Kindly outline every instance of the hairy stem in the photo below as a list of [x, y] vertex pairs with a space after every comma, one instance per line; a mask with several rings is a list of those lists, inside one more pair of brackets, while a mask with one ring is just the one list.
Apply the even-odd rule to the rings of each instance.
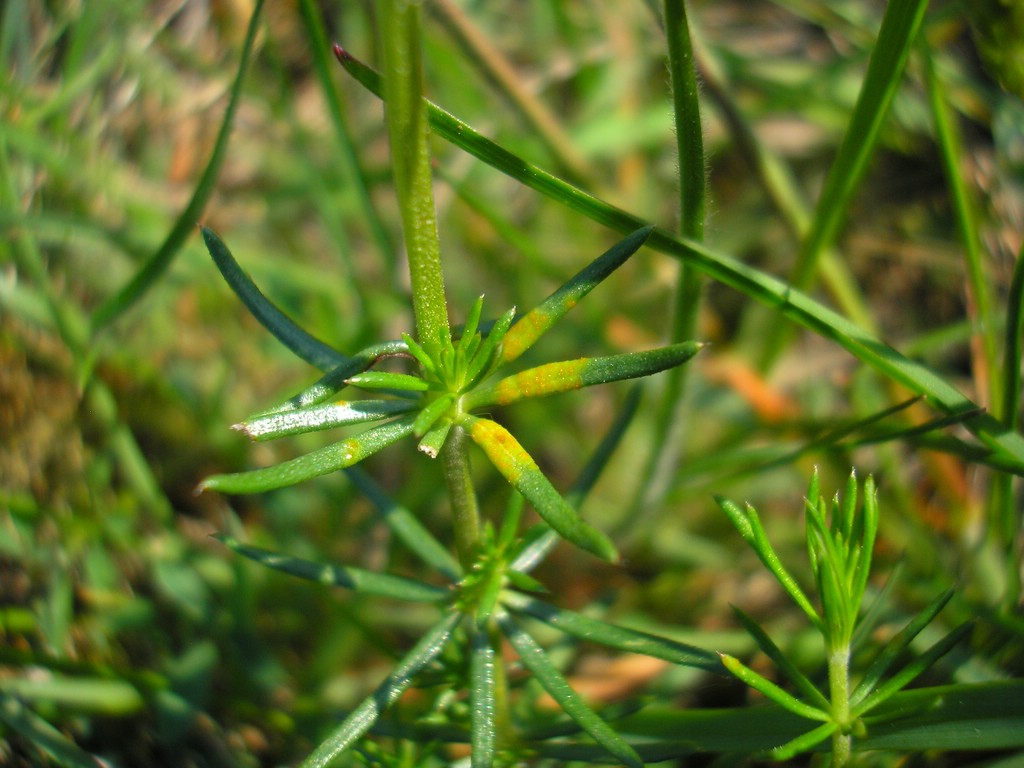
[[452, 508], [453, 522], [456, 548], [460, 563], [466, 571], [471, 568], [475, 558], [480, 526], [478, 503], [471, 476], [466, 434], [460, 426], [453, 426], [440, 453], [440, 457], [443, 463], [445, 480]]
[[394, 180], [400, 209], [411, 280], [414, 314], [420, 343], [432, 355], [439, 354], [443, 339], [447, 339], [449, 332], [427, 140], [428, 122], [423, 95], [421, 48], [421, 4], [407, 0], [382, 0], [379, 13], [382, 55], [385, 75], [384, 86], [385, 109], [389, 132]]
[[848, 644], [838, 648], [829, 648], [828, 663], [828, 676], [833, 718], [839, 726], [832, 736], [832, 768], [842, 768], [850, 763], [852, 752], [852, 737], [850, 733], [849, 680], [849, 665], [850, 649]]

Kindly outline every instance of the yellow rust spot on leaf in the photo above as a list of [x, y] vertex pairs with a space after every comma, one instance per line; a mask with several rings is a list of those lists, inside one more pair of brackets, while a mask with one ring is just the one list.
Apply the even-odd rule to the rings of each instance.
[[502, 360], [507, 361], [516, 359], [520, 356], [552, 325], [553, 319], [549, 313], [536, 308], [518, 320], [510, 329], [502, 342]]
[[469, 429], [471, 438], [483, 449], [492, 463], [514, 486], [525, 472], [540, 470], [532, 458], [511, 434], [502, 426], [488, 419], [474, 419]]
[[587, 364], [587, 358], [573, 361], [565, 361], [543, 365], [506, 378], [495, 385], [494, 391], [496, 404], [505, 405], [526, 398], [544, 396], [581, 388], [583, 384], [581, 375]]

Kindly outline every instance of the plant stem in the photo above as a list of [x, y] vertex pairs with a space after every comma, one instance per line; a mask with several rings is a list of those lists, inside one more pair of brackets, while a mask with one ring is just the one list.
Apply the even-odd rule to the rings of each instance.
[[465, 570], [471, 568], [476, 556], [476, 545], [479, 538], [479, 509], [471, 475], [465, 430], [456, 425], [451, 430], [440, 453], [440, 457], [443, 463], [445, 480], [451, 502], [456, 549], [461, 564]]
[[[703, 241], [706, 205], [706, 173], [696, 65], [684, 0], [664, 0], [663, 6], [679, 170], [679, 210], [681, 235], [697, 242]], [[657, 418], [653, 452], [645, 469], [645, 481], [636, 502], [638, 510], [650, 510], [645, 515], [656, 515], [670, 487], [685, 449], [687, 431], [686, 414], [689, 404], [685, 397], [689, 370], [688, 366], [679, 366], [666, 373], [664, 389], [656, 408]], [[699, 305], [703, 281], [700, 272], [691, 265], [681, 262], [678, 266], [678, 274], [673, 298], [674, 304], [668, 336], [671, 344], [691, 339], [696, 335]], [[635, 536], [648, 528], [637, 524], [635, 513], [629, 526]]]
[[846, 643], [843, 647], [829, 648], [828, 665], [828, 675], [833, 719], [839, 725], [832, 737], [832, 768], [841, 768], [849, 764], [852, 752], [852, 737], [850, 733], [849, 680], [849, 669], [850, 647]]
[[379, 11], [381, 42], [380, 48], [383, 56], [385, 109], [389, 132], [393, 175], [400, 209], [411, 280], [413, 304], [419, 342], [431, 356], [438, 355], [449, 333], [428, 147], [428, 119], [422, 95], [421, 24], [420, 4], [409, 0], [382, 0]]

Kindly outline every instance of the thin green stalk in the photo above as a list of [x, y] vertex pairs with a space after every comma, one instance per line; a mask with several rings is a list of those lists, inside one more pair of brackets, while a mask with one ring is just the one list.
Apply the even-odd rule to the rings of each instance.
[[995, 374], [998, 369], [998, 358], [995, 321], [989, 287], [984, 275], [983, 250], [978, 229], [977, 206], [964, 180], [961, 161], [963, 154], [961, 138], [935, 69], [935, 65], [929, 46], [923, 43], [920, 48], [929, 100], [944, 171], [951, 199], [954, 216], [964, 250], [968, 280], [968, 299], [973, 305], [972, 325], [981, 348], [974, 361], [974, 375], [980, 397], [987, 397], [992, 411], [998, 415], [1003, 412], [999, 399], [1001, 394]]
[[830, 648], [827, 666], [833, 720], [838, 726], [832, 737], [832, 768], [842, 768], [850, 763], [852, 752], [852, 737], [849, 731], [850, 714], [849, 699], [849, 661], [850, 649], [848, 644], [839, 648]]
[[346, 122], [340, 98], [332, 80], [328, 40], [322, 15], [314, 0], [300, 0], [301, 15], [310, 43], [314, 66], [331, 119], [347, 183], [353, 186], [360, 210], [393, 281], [394, 261], [391, 239], [372, 198], [365, 174], [360, 166], [358, 149]]
[[[678, 159], [680, 232], [683, 236], [697, 242], [703, 241], [706, 201], [706, 175], [702, 128], [695, 60], [684, 0], [664, 0], [664, 14]], [[685, 437], [685, 392], [689, 367], [681, 366], [667, 372], [664, 391], [659, 405], [654, 450], [640, 502], [640, 508], [656, 511], [669, 487], [684, 447]], [[669, 334], [671, 344], [695, 337], [702, 281], [700, 273], [691, 265], [679, 262], [673, 312]]]
[[[835, 242], [853, 196], [865, 174], [881, 128], [900, 81], [905, 64], [928, 4], [927, 0], [892, 0], [886, 11], [855, 108], [819, 199], [808, 236], [804, 241], [789, 279], [790, 286], [802, 291], [811, 287], [822, 254]], [[791, 329], [778, 317], [768, 336], [761, 360], [761, 367], [766, 370], [771, 368], [784, 348]]]
[[457, 554], [463, 569], [467, 571], [472, 567], [476, 554], [476, 547], [480, 534], [479, 509], [470, 469], [465, 430], [459, 426], [453, 426], [439, 455], [443, 465], [446, 484], [452, 507], [453, 524]]
[[[1024, 245], [1018, 254], [1007, 300], [1007, 318], [1004, 343], [1002, 411], [1002, 422], [1008, 429], [1019, 429], [1021, 393], [1021, 359], [1024, 352]], [[1004, 603], [1011, 611], [1016, 609], [1021, 594], [1021, 570], [1019, 560], [1021, 549], [1018, 545], [1021, 514], [1014, 502], [1014, 478], [1006, 473], [999, 473], [994, 480], [991, 513], [990, 535], [996, 537], [1005, 555], [1006, 561], [1007, 585]]]
[[384, 100], [390, 140], [393, 175], [400, 209], [412, 287], [413, 307], [420, 344], [433, 356], [440, 356], [442, 343], [450, 334], [445, 297], [428, 146], [428, 122], [425, 104], [422, 97], [423, 81], [421, 46], [421, 4], [407, 0], [384, 0], [380, 5], [379, 15], [384, 74]]

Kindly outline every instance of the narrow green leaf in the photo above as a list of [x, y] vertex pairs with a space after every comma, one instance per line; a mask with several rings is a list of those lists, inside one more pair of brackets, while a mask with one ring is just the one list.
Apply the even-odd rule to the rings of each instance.
[[[1015, 474], [1024, 475], [1024, 436], [1005, 426], [924, 365], [908, 358], [852, 322], [779, 279], [694, 241], [677, 237], [656, 227], [647, 243], [649, 247], [684, 261], [707, 275], [769, 307], [802, 326], [840, 345], [861, 361], [926, 398], [931, 404], [950, 415], [978, 413], [964, 422], [965, 426], [988, 446], [989, 451], [980, 453], [983, 459]], [[626, 235], [647, 223], [640, 217], [613, 206], [555, 177], [482, 136], [468, 125], [436, 106], [428, 103], [428, 114], [432, 127], [442, 137], [510, 177], [599, 223]], [[339, 47], [335, 51], [344, 68], [371, 92], [380, 93], [380, 76]]]
[[541, 471], [532, 458], [505, 428], [491, 420], [468, 416], [464, 424], [472, 440], [483, 449], [488, 458], [513, 487], [531, 503], [544, 521], [569, 542], [605, 560], [615, 562], [618, 556], [613, 544], [604, 534], [581, 520], [577, 513], [562, 497]]
[[0, 682], [0, 691], [17, 697], [20, 701], [40, 705], [57, 706], [80, 715], [95, 715], [105, 717], [124, 717], [141, 712], [146, 706], [146, 701], [136, 686], [124, 679], [51, 674], [38, 677], [15, 675], [4, 677]]
[[[583, 468], [567, 494], [565, 499], [574, 507], [579, 507], [595, 483], [621, 441], [638, 408], [640, 400], [640, 388], [635, 385], [629, 391], [628, 395], [618, 415]], [[530, 542], [516, 556], [510, 566], [514, 571], [527, 572], [537, 566], [557, 543], [558, 537], [555, 532], [550, 531]]]
[[433, 360], [420, 344], [407, 333], [402, 333], [402, 340], [406, 343], [408, 350], [421, 365], [425, 372], [437, 375], [437, 369]]
[[498, 547], [505, 552], [514, 545], [522, 517], [522, 513], [525, 501], [524, 497], [516, 491], [510, 494], [506, 509], [502, 517], [501, 526], [498, 533], [496, 542]]
[[864, 499], [859, 519], [860, 533], [859, 552], [851, 590], [851, 594], [855, 595], [858, 608], [859, 608], [866, 590], [879, 523], [878, 498], [873, 478], [870, 474], [865, 480], [863, 491]]
[[264, 295], [237, 262], [226, 246], [213, 231], [201, 226], [202, 237], [212, 258], [227, 283], [255, 318], [293, 353], [310, 364], [326, 371], [349, 362], [347, 357], [309, 334], [288, 317]]
[[518, 319], [506, 335], [502, 348], [502, 358], [504, 362], [511, 362], [519, 357], [596, 286], [611, 274], [641, 247], [650, 236], [654, 227], [648, 226], [637, 230], [615, 245], [566, 282], [539, 305]]
[[431, 458], [437, 458], [444, 445], [453, 426], [453, 422], [446, 420], [445, 421], [430, 428], [419, 442], [417, 448]]
[[598, 714], [594, 712], [572, 688], [551, 662], [544, 650], [534, 639], [520, 628], [507, 614], [500, 613], [496, 616], [498, 624], [525, 666], [548, 693], [573, 720], [611, 754], [626, 765], [635, 768], [643, 768], [643, 762], [632, 747], [623, 740]]
[[800, 691], [813, 705], [823, 710], [828, 710], [831, 706], [828, 700], [814, 685], [788, 658], [763, 629], [746, 613], [734, 605], [733, 611], [745, 629], [753, 638], [761, 650]]
[[200, 492], [209, 489], [231, 494], [258, 493], [291, 485], [353, 465], [412, 432], [412, 426], [415, 416], [407, 416], [366, 431], [358, 436], [337, 442], [307, 454], [271, 467], [242, 473], [215, 475], [204, 480], [199, 487]]
[[424, 635], [409, 653], [401, 660], [396, 668], [374, 693], [362, 702], [345, 720], [302, 764], [302, 768], [327, 768], [336, 757], [348, 749], [373, 726], [383, 712], [393, 704], [412, 683], [415, 676], [440, 655], [462, 617], [458, 612], [450, 612], [443, 619]]
[[502, 598], [502, 605], [511, 611], [537, 619], [562, 632], [590, 642], [595, 642], [625, 652], [642, 654], [667, 661], [673, 664], [703, 669], [715, 673], [722, 673], [722, 666], [717, 655], [712, 652], [652, 634], [619, 626], [565, 609], [559, 608], [543, 601], [520, 593], [506, 592]]
[[894, 636], [887, 643], [865, 672], [863, 678], [850, 696], [850, 707], [855, 707], [867, 697], [876, 688], [883, 677], [900, 656], [907, 650], [915, 637], [935, 619], [954, 594], [954, 589], [949, 589], [939, 595]]
[[467, 367], [464, 380], [466, 388], [473, 386], [490, 372], [498, 359], [498, 350], [504, 339], [515, 316], [515, 308], [513, 307], [502, 315], [492, 326], [485, 339], [476, 351]]
[[442, 603], [450, 600], [452, 596], [451, 590], [410, 579], [351, 567], [315, 562], [243, 544], [233, 537], [219, 534], [214, 537], [235, 552], [266, 567], [323, 585], [343, 587], [360, 593], [381, 597], [413, 602]]
[[345, 188], [354, 191], [361, 211], [361, 217], [371, 232], [381, 259], [391, 267], [396, 260], [393, 255], [395, 251], [389, 233], [373, 200], [368, 181], [368, 176], [360, 166], [361, 148], [356, 145], [345, 119], [345, 108], [342, 104], [338, 89], [333, 81], [330, 63], [330, 49], [325, 23], [320, 9], [315, 0], [302, 0], [299, 4], [306, 32], [307, 48], [310, 53], [322, 95], [332, 122], [339, 151], [336, 156], [345, 174]]
[[493, 764], [497, 734], [495, 694], [496, 681], [495, 676], [496, 654], [486, 627], [479, 627], [473, 631], [472, 641], [469, 690], [470, 704], [471, 741], [472, 768], [490, 768]]
[[268, 440], [290, 435], [301, 434], [364, 422], [386, 419], [416, 409], [417, 403], [403, 400], [364, 400], [360, 401], [341, 401], [262, 416], [247, 420], [234, 426], [256, 441]]
[[100, 760], [82, 749], [56, 728], [32, 711], [15, 696], [0, 691], [0, 721], [8, 728], [22, 737], [27, 743], [36, 747], [70, 768], [101, 768], [109, 763]]
[[546, 396], [604, 383], [648, 376], [685, 363], [706, 345], [696, 342], [685, 342], [678, 344], [646, 351], [595, 358], [589, 358], [545, 364], [507, 377], [490, 386], [479, 388], [466, 395], [463, 402], [468, 410], [494, 405], [507, 405], [525, 398]]
[[404, 341], [396, 340], [377, 344], [362, 350], [329, 371], [314, 384], [283, 403], [255, 414], [251, 418], [256, 418], [303, 408], [321, 403], [331, 398], [340, 390], [348, 386], [347, 382], [350, 377], [363, 371], [382, 358], [409, 354], [409, 348]]
[[721, 653], [720, 657], [723, 664], [731, 673], [745, 684], [761, 693], [784, 708], [802, 717], [812, 720], [828, 722], [831, 716], [828, 712], [798, 700], [790, 694], [745, 665], [733, 656]]
[[763, 563], [775, 577], [794, 601], [804, 612], [815, 627], [822, 627], [822, 621], [814, 607], [796, 581], [785, 567], [773, 548], [754, 508], [748, 504], [745, 510], [729, 500], [716, 495], [716, 501]]
[[435, 423], [438, 419], [442, 417], [454, 403], [455, 397], [452, 393], [437, 398], [426, 406], [422, 408], [414, 424], [414, 435], [418, 438], [422, 437]]
[[91, 325], [94, 334], [114, 320], [143, 296], [148, 289], [163, 275], [198, 221], [213, 191], [226, 151], [233, 121], [240, 97], [245, 74], [258, 31], [258, 21], [264, 0], [258, 0], [254, 5], [244, 42], [239, 66], [210, 158], [202, 174], [191, 199], [174, 224], [161, 246], [126, 285], [116, 294], [104, 302], [93, 314]]
[[812, 749], [829, 737], [837, 730], [838, 726], [835, 722], [827, 722], [791, 740], [780, 746], [773, 748], [767, 752], [776, 761], [788, 760], [800, 753]]
[[429, 388], [428, 382], [417, 376], [406, 374], [378, 371], [366, 371], [349, 377], [346, 383], [352, 386], [371, 390], [382, 389], [403, 390], [415, 392], [426, 392]]
[[1003, 369], [1003, 423], [1010, 428], [1015, 428], [1020, 424], [1021, 378], [1021, 359], [1024, 352], [1024, 244], [1022, 244], [1014, 269], [1007, 301], [1007, 320], [1005, 332]]
[[997, 416], [1003, 413], [997, 377], [993, 374], [998, 370], [996, 319], [991, 298], [992, 292], [986, 277], [987, 266], [980, 232], [981, 226], [978, 206], [964, 172], [965, 154], [958, 126], [948, 99], [948, 85], [937, 76], [931, 50], [924, 35], [917, 49], [923, 72], [939, 151], [953, 214], [964, 251], [971, 306], [969, 314], [974, 330], [974, 337], [980, 344], [983, 359], [974, 361], [974, 367], [984, 364], [985, 372], [975, 370], [976, 382], [988, 380], [988, 399]]
[[[852, 116], [847, 124], [844, 136], [819, 198], [809, 232], [803, 243], [790, 276], [790, 283], [795, 289], [804, 290], [810, 286], [821, 255], [834, 241], [847, 214], [851, 201], [865, 174], [891, 103], [902, 78], [903, 71], [928, 6], [928, 0], [892, 0], [888, 4]], [[779, 318], [764, 349], [763, 365], [768, 366], [774, 361], [783, 347], [785, 327]]]
[[432, 566], [454, 582], [461, 578], [461, 568], [453, 556], [410, 510], [400, 505], [386, 494], [360, 466], [353, 466], [344, 470], [349, 479], [370, 501], [378, 511], [387, 526], [398, 539], [426, 564]]
[[465, 353], [470, 343], [476, 336], [482, 311], [483, 298], [482, 294], [474, 303], [461, 330], [457, 348], [461, 350]]
[[873, 691], [856, 706], [851, 708], [851, 715], [856, 718], [868, 713], [906, 686], [930, 667], [970, 633], [974, 627], [974, 622], [965, 622], [951, 632], [922, 655], [918, 656], [898, 673]]

